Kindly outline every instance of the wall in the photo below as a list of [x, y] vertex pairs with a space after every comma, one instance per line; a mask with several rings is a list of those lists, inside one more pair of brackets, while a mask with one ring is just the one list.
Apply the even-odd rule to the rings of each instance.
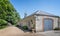
[[59, 19], [59, 29], [60, 27], [60, 17]]
[[[32, 19], [34, 25], [35, 23], [35, 19], [34, 14], [33, 16], [29, 16], [24, 19], [20, 22], [20, 26], [22, 26], [27, 25], [29, 29], [31, 29], [32, 24], [31, 21]], [[28, 23], [29, 21], [31, 26], [28, 26], [29, 25]]]
[[42, 20], [43, 19], [42, 16], [36, 16], [36, 31], [42, 31], [43, 27], [42, 29], [42, 23], [43, 25]]
[[36, 18], [36, 31], [38, 32], [39, 31], [43, 31], [44, 29], [44, 23], [43, 22], [44, 18], [49, 18], [53, 19], [54, 23], [53, 21], [53, 28], [54, 30], [57, 26], [58, 28], [58, 18], [54, 17], [44, 16], [35, 16]]

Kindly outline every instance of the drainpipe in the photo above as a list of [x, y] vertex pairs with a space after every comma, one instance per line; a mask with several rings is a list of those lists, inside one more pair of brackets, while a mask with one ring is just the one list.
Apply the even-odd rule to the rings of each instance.
[[58, 29], [59, 27], [60, 22], [59, 24], [60, 21], [59, 20], [60, 17], [58, 17]]

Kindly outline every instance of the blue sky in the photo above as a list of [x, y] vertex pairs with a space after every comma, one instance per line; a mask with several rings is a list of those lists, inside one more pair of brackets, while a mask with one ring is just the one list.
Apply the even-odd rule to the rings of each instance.
[[33, 13], [38, 10], [41, 10], [55, 15], [60, 16], [60, 0], [10, 0], [10, 1], [16, 10], [17, 10], [21, 17], [22, 19], [24, 16], [25, 11], [28, 15], [29, 15]]

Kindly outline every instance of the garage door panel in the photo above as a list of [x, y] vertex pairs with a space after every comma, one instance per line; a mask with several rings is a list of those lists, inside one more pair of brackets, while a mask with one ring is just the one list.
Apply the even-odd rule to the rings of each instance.
[[53, 22], [51, 19], [44, 19], [44, 31], [52, 30], [52, 26]]

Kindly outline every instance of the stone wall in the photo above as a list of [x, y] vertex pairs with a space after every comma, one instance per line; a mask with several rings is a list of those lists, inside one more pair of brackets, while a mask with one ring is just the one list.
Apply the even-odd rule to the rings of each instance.
[[60, 17], [59, 19], [59, 29], [60, 27]]
[[58, 26], [58, 18], [54, 17], [44, 16], [36, 16], [36, 31], [43, 31], [44, 29], [44, 21], [43, 23], [44, 19], [45, 18], [49, 18], [53, 19], [54, 23], [53, 21], [53, 29], [57, 28]]
[[[31, 28], [32, 24], [36, 24], [35, 23], [35, 19], [34, 14], [33, 16], [29, 16], [24, 19], [20, 22], [20, 26], [22, 26], [27, 25], [29, 29]], [[30, 27], [29, 25], [28, 21], [29, 23], [30, 21]], [[32, 23], [31, 22], [32, 19]]]

